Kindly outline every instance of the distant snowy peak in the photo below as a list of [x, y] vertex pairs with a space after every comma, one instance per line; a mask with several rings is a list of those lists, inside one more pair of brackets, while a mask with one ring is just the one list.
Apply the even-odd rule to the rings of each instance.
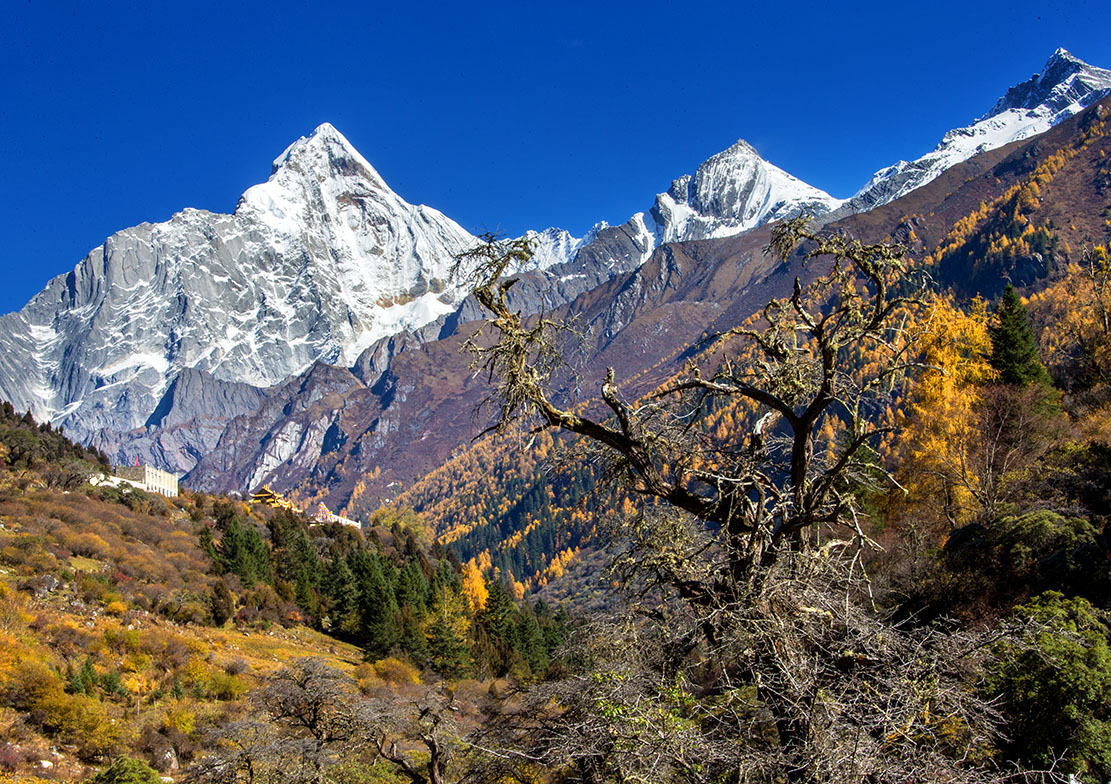
[[686, 175], [675, 180], [667, 192], [658, 195], [651, 213], [659, 243], [731, 236], [770, 222], [807, 212], [817, 215], [825, 214], [840, 205], [841, 201], [785, 172], [762, 158], [751, 145], [739, 139], [734, 145], [704, 161], [692, 176]]
[[295, 171], [302, 174], [311, 172], [319, 176], [357, 176], [384, 189], [388, 189], [384, 181], [373, 167], [335, 127], [326, 122], [319, 126], [307, 137], [302, 137], [288, 146], [285, 151], [274, 160], [272, 166], [272, 175], [285, 171]]
[[1058, 49], [1047, 62], [1041, 73], [1007, 91], [991, 111], [971, 125], [949, 131], [934, 150], [914, 161], [903, 161], [876, 172], [869, 181], [837, 214], [850, 211], [862, 212], [895, 200], [933, 180], [943, 172], [981, 152], [997, 148], [1042, 133], [1062, 121], [1076, 114], [1111, 93], [1111, 71], [1088, 65], [1063, 49]]
[[232, 216], [187, 208], [164, 223], [138, 225], [115, 234], [94, 250], [70, 274], [57, 277], [20, 312], [0, 317], [0, 395], [44, 418], [51, 418], [85, 441], [99, 431], [125, 432], [144, 426], [175, 378], [186, 368], [206, 373], [219, 382], [269, 387], [301, 372], [319, 360], [350, 365], [366, 347], [384, 337], [419, 328], [454, 310], [467, 293], [449, 277], [456, 255], [474, 245], [475, 238], [437, 210], [404, 202], [336, 129], [326, 124], [287, 148], [276, 160], [269, 180], [244, 192]]
[[[562, 230], [552, 229], [527, 235], [535, 240], [535, 258], [539, 268], [545, 269], [578, 259], [582, 250], [590, 249], [588, 264], [615, 274], [633, 269], [649, 257], [654, 249], [662, 244], [733, 236], [770, 222], [806, 213], [820, 217], [839, 207], [843, 202], [791, 175], [763, 159], [749, 143], [739, 139], [735, 144], [700, 164], [693, 175], [684, 175], [674, 180], [666, 192], [658, 194], [650, 211], [637, 213], [621, 226], [611, 227], [604, 222], [598, 223], [580, 240]], [[562, 270], [565, 275], [575, 276], [582, 272]]]
[[532, 265], [534, 269], [545, 270], [571, 262], [582, 248], [593, 242], [601, 230], [609, 226], [604, 221], [596, 224], [582, 238], [575, 238], [568, 230], [552, 227], [540, 232], [530, 230], [520, 239], [529, 239], [532, 244]]
[[1036, 74], [1026, 81], [1009, 89], [992, 110], [979, 121], [985, 120], [1011, 110], [1028, 110], [1036, 115], [1060, 116], [1061, 121], [1075, 114], [1083, 108], [1102, 98], [1111, 87], [1111, 71], [1090, 65], [1072, 55], [1066, 49], [1060, 48], [1051, 56], [1040, 74]]

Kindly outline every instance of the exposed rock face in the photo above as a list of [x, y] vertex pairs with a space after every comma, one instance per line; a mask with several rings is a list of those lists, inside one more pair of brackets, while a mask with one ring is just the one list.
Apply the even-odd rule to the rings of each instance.
[[[655, 244], [655, 238], [644, 222], [644, 215], [640, 212], [621, 226], [596, 225], [586, 241], [581, 242], [571, 258], [548, 267], [522, 272], [516, 276], [519, 280], [509, 292], [509, 300], [512, 307], [530, 315], [549, 310], [570, 302], [576, 297], [610, 279], [636, 269], [650, 256]], [[473, 297], [468, 297], [456, 313], [447, 319], [439, 337], [455, 334], [456, 325], [485, 318], [485, 314]], [[555, 257], [545, 256], [548, 262]]]
[[877, 172], [861, 190], [830, 218], [836, 218], [856, 212], [863, 212], [892, 201], [929, 182], [948, 169], [980, 152], [993, 149], [1039, 134], [1097, 102], [1111, 92], [1111, 71], [1091, 66], [1074, 57], [1064, 49], [1058, 49], [1047, 62], [1041, 73], [1007, 91], [990, 112], [968, 126], [949, 131], [934, 150], [914, 161], [901, 161]]
[[1104, 97], [1111, 91], [1111, 70], [1091, 66], [1062, 48], [1058, 48], [1048, 60], [1041, 73], [1033, 75], [1030, 79], [1009, 89], [988, 114], [983, 119], [997, 116], [1013, 111], [1028, 111], [1037, 117], [1048, 117], [1053, 125], [1070, 117]]
[[[113, 235], [68, 274], [57, 277], [20, 312], [0, 317], [0, 396], [64, 427], [84, 442], [117, 443], [109, 433], [122, 434], [147, 425], [174, 380], [185, 369], [201, 370], [220, 381], [270, 388], [321, 360], [349, 365], [376, 339], [424, 325], [454, 310], [463, 292], [447, 285], [455, 254], [473, 245], [476, 239], [436, 210], [403, 202], [335, 129], [323, 124], [311, 137], [297, 141], [276, 160], [270, 181], [247, 190], [232, 216], [188, 209], [164, 223], [140, 225]], [[186, 419], [206, 413], [201, 409], [180, 414]]]
[[[261, 390], [278, 386], [318, 362], [357, 367], [360, 377], [382, 372], [396, 353], [451, 333], [456, 326], [480, 315], [451, 271], [455, 257], [478, 240], [436, 210], [403, 202], [337, 130], [326, 123], [278, 156], [269, 180], [246, 191], [231, 216], [186, 208], [165, 223], [143, 224], [114, 234], [67, 275], [57, 277], [20, 312], [0, 317], [0, 396], [64, 428], [77, 439], [100, 448], [121, 463], [139, 458], [179, 473], [191, 470], [198, 457], [212, 449], [225, 423], [259, 405]], [[708, 161], [657, 198], [652, 217], [640, 212], [620, 227], [599, 224], [580, 239], [559, 228], [529, 233], [537, 253], [513, 295], [515, 305], [530, 313], [559, 306], [615, 276], [636, 269], [661, 242], [729, 235], [803, 209], [827, 210], [831, 199], [766, 163], [743, 141]]]
[[[244, 489], [263, 477], [289, 486], [320, 469], [311, 462], [358, 440], [369, 449], [413, 424], [399, 420], [393, 397], [415, 386], [402, 369], [429, 371], [433, 354], [445, 365], [443, 350], [428, 348], [482, 315], [461, 281], [449, 279], [455, 256], [478, 240], [437, 211], [403, 202], [335, 129], [326, 124], [279, 155], [269, 181], [248, 190], [231, 216], [187, 209], [162, 224], [143, 224], [113, 235], [68, 274], [57, 277], [20, 312], [0, 317], [0, 397], [66, 428], [68, 433], [127, 464], [138, 458], [191, 477], [198, 488]], [[1013, 88], [976, 124], [950, 132], [931, 154], [883, 170], [845, 204], [768, 164], [743, 140], [711, 158], [656, 197], [652, 208], [617, 227], [599, 223], [580, 239], [558, 228], [528, 234], [536, 243], [535, 258], [511, 292], [512, 304], [526, 313], [555, 310], [637, 271], [664, 244], [700, 240], [704, 249], [775, 220], [807, 212], [828, 221], [886, 204], [913, 191], [974, 154], [1040, 133], [1111, 92], [1111, 71], [1093, 68], [1059, 49], [1039, 75]], [[648, 301], [677, 285], [679, 267], [665, 265], [628, 278], [592, 322], [603, 348], [622, 345], [618, 338]], [[333, 415], [312, 418], [297, 407], [303, 390], [332, 388]], [[754, 260], [738, 257], [736, 280], [745, 279]], [[670, 247], [661, 249], [660, 263], [679, 257]], [[429, 399], [446, 406], [437, 396], [448, 387], [427, 390]], [[651, 329], [670, 330], [674, 325], [663, 317]], [[397, 361], [420, 348], [426, 357]], [[316, 362], [335, 366], [330, 376]]]
[[252, 412], [239, 416], [224, 429], [218, 442], [202, 458], [185, 480], [190, 486], [227, 490], [253, 489], [264, 483], [274, 482], [283, 487], [288, 487], [307, 478], [321, 455], [341, 447], [347, 439], [340, 426], [346, 405], [359, 405], [372, 393], [351, 371], [316, 362], [308, 371], [269, 391], [262, 405]]
[[92, 435], [88, 443], [110, 455], [128, 455], [128, 462], [134, 458], [180, 475], [190, 471], [200, 457], [214, 449], [228, 423], [236, 417], [255, 411], [267, 396], [265, 390], [239, 382], [219, 381], [207, 372], [186, 368], [172, 382], [156, 408], [142, 427], [123, 433], [110, 430], [102, 430]]
[[820, 217], [840, 205], [841, 201], [801, 181], [761, 158], [752, 146], [740, 139], [733, 146], [703, 162], [692, 177], [687, 175], [675, 180], [668, 192], [658, 195], [651, 211], [658, 244], [682, 241], [732, 236], [772, 221], [797, 216], [803, 212]]

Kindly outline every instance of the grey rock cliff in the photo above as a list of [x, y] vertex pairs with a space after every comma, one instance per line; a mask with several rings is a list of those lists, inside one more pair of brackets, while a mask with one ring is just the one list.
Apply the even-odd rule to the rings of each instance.
[[[463, 293], [449, 288], [448, 277], [455, 255], [473, 244], [475, 238], [434, 209], [404, 203], [335, 129], [323, 124], [311, 137], [299, 140], [276, 159], [270, 180], [247, 191], [231, 216], [187, 209], [160, 224], [144, 224], [116, 233], [88, 255], [72, 272], [55, 278], [19, 312], [0, 317], [0, 396], [57, 424], [82, 441], [123, 448], [123, 434], [150, 426], [174, 426], [155, 414], [183, 370], [203, 371], [217, 381], [261, 387], [277, 385], [319, 360], [348, 364], [377, 339], [424, 325], [454, 310]], [[179, 393], [172, 409], [185, 420], [206, 416], [211, 395], [190, 410]]]

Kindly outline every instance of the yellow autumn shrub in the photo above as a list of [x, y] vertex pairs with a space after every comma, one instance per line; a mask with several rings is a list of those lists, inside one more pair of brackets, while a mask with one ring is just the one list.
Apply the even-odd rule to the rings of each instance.
[[394, 657], [388, 657], [378, 661], [374, 665], [374, 672], [383, 680], [394, 685], [407, 684], [420, 684], [420, 671], [415, 667]]

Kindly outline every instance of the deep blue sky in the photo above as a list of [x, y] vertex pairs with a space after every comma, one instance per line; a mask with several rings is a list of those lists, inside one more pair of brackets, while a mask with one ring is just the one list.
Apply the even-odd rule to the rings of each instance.
[[801, 3], [706, 3], [693, 8], [689, 2], [420, 4], [248, 2], [135, 4], [5, 1], [0, 30], [0, 225], [4, 240], [0, 313], [18, 309], [52, 276], [68, 270], [114, 231], [145, 221], [160, 221], [186, 206], [231, 212], [242, 190], [268, 177], [272, 158], [324, 120], [338, 127], [406, 200], [435, 206], [470, 230], [499, 229], [510, 234], [557, 224], [579, 234], [597, 220], [620, 222], [651, 205], [654, 194], [742, 136], [775, 164], [838, 197], [852, 194], [878, 168], [931, 150], [945, 131], [984, 114], [1007, 88], [1037, 72], [1058, 45], [1095, 65], [1111, 68], [1111, 2], [1063, 2]]

